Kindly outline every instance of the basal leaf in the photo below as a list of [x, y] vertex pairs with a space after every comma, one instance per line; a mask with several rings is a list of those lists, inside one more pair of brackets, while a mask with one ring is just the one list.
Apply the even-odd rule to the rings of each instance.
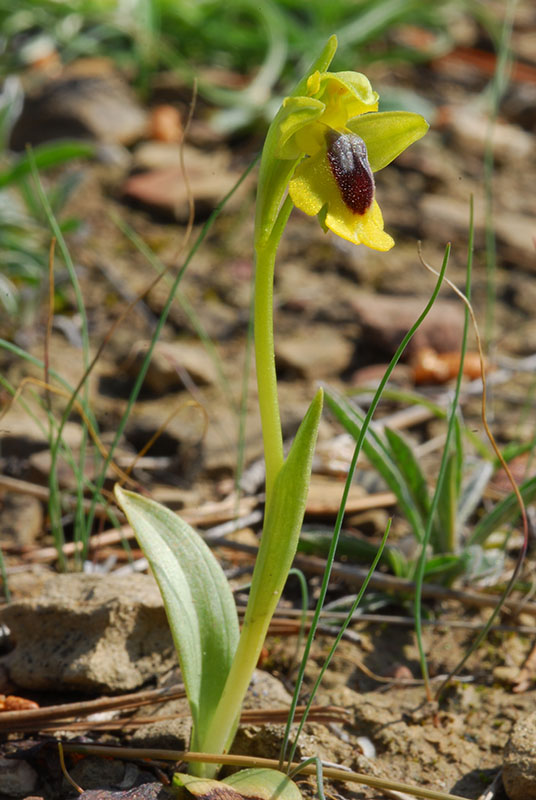
[[115, 486], [115, 495], [135, 533], [140, 546], [149, 562], [160, 589], [177, 651], [194, 724], [191, 747], [197, 749], [221, 695], [238, 642], [239, 628], [235, 603], [227, 580], [218, 562], [197, 532], [170, 510], [151, 500]]
[[264, 768], [253, 768], [240, 771], [221, 781], [196, 777], [177, 773], [173, 779], [174, 785], [186, 788], [188, 792], [201, 800], [301, 800], [302, 796], [296, 784], [283, 773], [276, 770]]

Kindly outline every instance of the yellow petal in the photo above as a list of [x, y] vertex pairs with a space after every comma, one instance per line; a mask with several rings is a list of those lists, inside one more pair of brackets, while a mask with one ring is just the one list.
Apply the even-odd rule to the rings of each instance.
[[294, 205], [307, 214], [311, 216], [318, 214], [324, 205], [336, 202], [339, 196], [339, 190], [332, 175], [325, 153], [325, 146], [323, 151], [303, 161], [296, 169], [292, 178], [289, 183], [289, 193]]
[[389, 251], [394, 245], [394, 240], [383, 229], [383, 217], [375, 199], [370, 209], [362, 215], [356, 215], [342, 203], [337, 208], [329, 207], [325, 220], [326, 226], [336, 234], [355, 244], [362, 244], [379, 251]]

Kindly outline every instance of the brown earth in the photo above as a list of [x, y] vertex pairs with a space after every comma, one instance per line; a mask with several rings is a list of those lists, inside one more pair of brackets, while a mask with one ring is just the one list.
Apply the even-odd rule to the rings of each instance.
[[[481, 328], [486, 328], [485, 178], [484, 159], [489, 128], [484, 92], [490, 76], [480, 63], [470, 63], [463, 49], [427, 66], [374, 67], [369, 77], [381, 89], [412, 91], [431, 105], [431, 132], [377, 177], [377, 193], [387, 229], [397, 241], [394, 251], [384, 255], [325, 236], [316, 222], [294, 211], [280, 249], [276, 270], [276, 342], [284, 436], [292, 437], [320, 379], [344, 391], [366, 378], [377, 379], [404, 332], [429, 297], [435, 280], [421, 267], [416, 243], [421, 239], [424, 258], [438, 269], [447, 241], [452, 243], [448, 277], [464, 286], [470, 197], [475, 203], [475, 251], [472, 296]], [[140, 486], [177, 507], [197, 508], [230, 495], [239, 455], [240, 408], [244, 370], [249, 376], [243, 463], [248, 467], [262, 455], [253, 366], [247, 366], [245, 346], [251, 294], [254, 180], [249, 178], [221, 213], [189, 265], [171, 308], [146, 382], [114, 459], [123, 469], [172, 413], [163, 434], [132, 474]], [[306, 752], [312, 738], [323, 758], [360, 770], [477, 799], [503, 762], [503, 752], [514, 723], [534, 708], [533, 679], [525, 693], [513, 694], [512, 687], [532, 646], [534, 630], [493, 633], [472, 657], [433, 713], [418, 712], [426, 697], [422, 685], [400, 686], [403, 677], [420, 678], [413, 629], [391, 624], [360, 624], [361, 646], [344, 640], [323, 682], [319, 702], [341, 705], [350, 711], [347, 723], [309, 727]], [[88, 317], [92, 354], [107, 341], [89, 381], [91, 402], [105, 446], [110, 444], [168, 291], [165, 277], [139, 302], [107, 342], [108, 333], [129, 302], [152, 282], [156, 272], [117, 223], [123, 219], [168, 270], [168, 277], [177, 274], [209, 211], [260, 148], [262, 139], [206, 142], [206, 127], [194, 127], [189, 145], [195, 166], [192, 190], [198, 201], [194, 228], [186, 240], [187, 199], [177, 189], [176, 152], [155, 144], [151, 155], [133, 146], [115, 161], [80, 165], [82, 179], [67, 210], [84, 224], [67, 242], [78, 273]], [[536, 28], [536, 16], [529, 3], [521, 4], [513, 41], [528, 71], [515, 73], [500, 108], [494, 153], [493, 215], [496, 240], [495, 301], [486, 308], [493, 321], [490, 367], [508, 369], [507, 378], [493, 389], [489, 413], [498, 442], [529, 441], [534, 432], [533, 379], [520, 362], [536, 348], [535, 289], [536, 61], [523, 45]], [[2, 419], [1, 473], [42, 487], [47, 485], [50, 457], [46, 441], [20, 405], [13, 405]], [[1, 537], [10, 570], [29, 569], [30, 558], [19, 547], [49, 545], [42, 495], [21, 505], [7, 488], [0, 497], [2, 520]], [[489, 612], [470, 612], [459, 603], [437, 601], [426, 608], [443, 625], [424, 630], [431, 677], [451, 670], [476, 633], [450, 628], [449, 621], [483, 622]], [[415, 388], [412, 361], [425, 348], [448, 353], [460, 345], [462, 306], [445, 287], [434, 316], [394, 378], [400, 388]], [[83, 374], [75, 301], [58, 264], [55, 277], [65, 296], [50, 339], [50, 365], [73, 386]], [[322, 422], [316, 473], [327, 474], [332, 491], [341, 492], [340, 474], [349, 460], [345, 451], [337, 467], [340, 428], [328, 415]], [[34, 356], [42, 358], [47, 315], [44, 302], [28, 324], [2, 323], [2, 332]], [[266, 667], [289, 683], [288, 664], [294, 641], [271, 637]], [[43, 379], [43, 372], [2, 350], [0, 363], [3, 374], [16, 386], [27, 376]], [[386, 510], [347, 519], [348, 526], [374, 539], [382, 533]], [[251, 751], [269, 756], [282, 731], [278, 727], [249, 735]], [[170, 172], [148, 186], [138, 182], [134, 201], [132, 174], [144, 174], [150, 156]], [[434, 419], [417, 423], [410, 433], [416, 443], [426, 442], [445, 429]], [[465, 420], [480, 434], [479, 400], [467, 392], [463, 406]], [[332, 639], [318, 639], [306, 675], [310, 685]], [[347, 785], [333, 790], [347, 798], [376, 798], [379, 791]], [[337, 507], [320, 488], [313, 498], [327, 504], [320, 521], [332, 525]], [[72, 414], [65, 433], [76, 452], [80, 442], [79, 416]], [[441, 399], [452, 385], [432, 384], [421, 389], [428, 398]], [[354, 591], [340, 579], [330, 587], [330, 600]], [[408, 603], [398, 595], [384, 612], [406, 613]], [[67, 464], [60, 463], [60, 481], [71, 490], [74, 478]], [[368, 737], [376, 751], [375, 757], [363, 753], [357, 737]], [[403, 537], [408, 529], [395, 512], [394, 537]], [[66, 398], [54, 395], [49, 402], [59, 416]], [[431, 478], [436, 473], [439, 450], [429, 458]], [[399, 406], [385, 402], [380, 413], [388, 414]], [[514, 537], [508, 556], [515, 557], [519, 541]], [[318, 578], [310, 578], [312, 595], [318, 590]], [[377, 682], [362, 666], [390, 682]], [[531, 581], [530, 556], [523, 577]], [[213, 345], [200, 345], [199, 330]], [[103, 561], [109, 550], [93, 557]]]

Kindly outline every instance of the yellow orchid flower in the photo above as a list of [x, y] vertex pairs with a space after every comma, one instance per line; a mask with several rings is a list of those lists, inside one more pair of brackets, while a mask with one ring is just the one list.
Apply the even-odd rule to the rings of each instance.
[[323, 227], [356, 244], [362, 243], [375, 250], [388, 251], [395, 243], [384, 230], [383, 218], [376, 199], [373, 173], [383, 168], [411, 144], [426, 133], [429, 124], [420, 115], [409, 112], [378, 112], [378, 95], [363, 74], [351, 72], [329, 73], [316, 70], [307, 78], [304, 94], [296, 94], [285, 99], [277, 121], [277, 133], [273, 151], [277, 159], [294, 160], [296, 164], [288, 183], [288, 190], [293, 204], [309, 215], [318, 215]]

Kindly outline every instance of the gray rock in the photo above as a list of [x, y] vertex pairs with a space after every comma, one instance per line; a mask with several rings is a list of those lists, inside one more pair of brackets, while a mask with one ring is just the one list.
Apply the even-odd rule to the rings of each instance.
[[[150, 142], [143, 145], [135, 152], [134, 163], [143, 167], [143, 171], [133, 173], [125, 181], [122, 191], [124, 198], [141, 206], [175, 218], [180, 221], [187, 220], [190, 212], [189, 203], [190, 196], [195, 202], [196, 209], [204, 213], [210, 210], [227, 194], [237, 181], [239, 174], [229, 166], [229, 157], [223, 150], [213, 151], [208, 154], [189, 146], [184, 148], [184, 160], [187, 183], [180, 161], [180, 151], [176, 144]], [[245, 188], [241, 187], [233, 198], [234, 203], [242, 196]]]
[[[138, 783], [139, 769], [135, 764], [110, 758], [106, 759], [95, 756], [88, 756], [75, 763], [69, 770], [70, 777], [83, 789], [119, 789], [128, 790]], [[64, 778], [64, 789], [69, 790], [69, 785]]]
[[279, 367], [290, 370], [300, 377], [312, 380], [325, 379], [339, 374], [349, 366], [354, 345], [341, 333], [331, 326], [316, 325], [312, 328], [301, 328], [294, 333], [276, 341], [276, 359]]
[[27, 144], [36, 145], [50, 140], [72, 138], [90, 139], [105, 143], [128, 144], [140, 138], [146, 130], [147, 116], [126, 82], [106, 62], [87, 59], [76, 62], [65, 69], [59, 78], [50, 81], [25, 98], [23, 110], [12, 131], [10, 146], [15, 150], [23, 150]]
[[[486, 149], [490, 132], [490, 123], [488, 117], [477, 110], [472, 102], [470, 105], [449, 107], [445, 113], [448, 120], [447, 124], [460, 150], [482, 157]], [[534, 139], [532, 135], [518, 126], [498, 121], [494, 123], [492, 144], [494, 157], [498, 163], [509, 163], [513, 161], [524, 161], [530, 158], [534, 150]]]
[[[201, 342], [179, 342], [158, 342], [154, 348], [145, 380], [145, 385], [158, 395], [172, 390], [190, 386], [190, 381], [197, 385], [208, 385], [216, 383], [218, 377], [214, 361]], [[137, 376], [146, 354], [148, 342], [139, 342], [134, 344], [130, 356], [127, 360], [127, 370], [133, 376]]]
[[[393, 354], [404, 336], [419, 316], [426, 304], [428, 298], [411, 296], [403, 297], [396, 295], [381, 295], [364, 292], [361, 297], [355, 297], [352, 302], [359, 322], [363, 327], [363, 338], [360, 344], [364, 348], [369, 342], [376, 349], [381, 349], [388, 355]], [[461, 301], [438, 299], [409, 344], [406, 353], [410, 355], [424, 348], [431, 348], [439, 352], [447, 352], [460, 350], [464, 319], [464, 307]]]
[[[163, 718], [137, 728], [129, 737], [129, 744], [137, 747], [176, 750], [183, 750], [188, 749], [191, 731], [191, 718], [186, 697], [159, 705], [154, 714]], [[146, 715], [147, 711], [142, 709]]]
[[37, 498], [21, 494], [7, 492], [0, 502], [0, 536], [3, 540], [7, 538], [14, 539], [17, 544], [25, 546], [34, 545], [42, 530], [43, 522], [43, 508], [41, 503]]
[[[164, 704], [160, 704], [155, 713], [164, 718], [139, 727], [129, 738], [131, 744], [139, 747], [178, 750], [187, 749], [190, 738], [191, 726], [191, 718], [186, 697], [176, 700], [172, 700]], [[265, 671], [256, 669], [253, 674], [243, 706], [246, 709], [270, 709], [289, 707], [291, 700], [291, 696], [277, 678]], [[140, 713], [147, 716], [147, 709], [142, 709]]]
[[0, 758], [0, 795], [12, 798], [25, 797], [34, 790], [37, 784], [38, 776], [36, 772], [26, 761], [8, 758]]
[[536, 711], [516, 721], [505, 749], [503, 767], [503, 784], [510, 800], [536, 800]]
[[126, 791], [123, 790], [110, 792], [99, 789], [90, 789], [77, 796], [80, 800], [176, 800], [177, 794], [171, 787], [163, 786], [159, 780], [154, 782], [146, 783]]
[[161, 598], [154, 579], [150, 576], [136, 574], [122, 577], [72, 574], [56, 576], [46, 583], [41, 596], [9, 604], [3, 609], [0, 618], [10, 629], [15, 648], [0, 660], [14, 683], [23, 688], [53, 690], [62, 689], [90, 692], [113, 692], [134, 690], [153, 677], [176, 664], [176, 658]]

